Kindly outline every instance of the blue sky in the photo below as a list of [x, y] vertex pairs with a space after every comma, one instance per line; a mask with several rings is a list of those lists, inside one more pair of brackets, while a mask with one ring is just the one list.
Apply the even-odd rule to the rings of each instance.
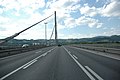
[[[2, 39], [12, 35], [28, 27], [37, 22], [54, 13], [55, 10], [57, 13], [57, 22], [58, 38], [62, 39], [79, 38], [84, 38], [98, 36], [103, 36], [120, 35], [120, 0], [0, 0], [0, 39]], [[43, 23], [47, 22], [47, 38], [49, 39], [52, 32], [52, 28], [54, 27], [54, 16], [52, 16], [52, 17], [41, 23], [37, 25], [23, 33], [16, 37], [16, 39], [44, 39], [45, 34], [44, 36], [45, 31], [44, 29], [45, 24]]]

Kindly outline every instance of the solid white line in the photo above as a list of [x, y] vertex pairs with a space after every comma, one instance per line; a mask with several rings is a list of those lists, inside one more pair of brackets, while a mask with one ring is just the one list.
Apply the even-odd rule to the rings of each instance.
[[35, 58], [36, 60], [43, 56], [44, 55], [41, 55]]
[[73, 57], [77, 59], [79, 58], [74, 55], [73, 56]]
[[51, 52], [51, 50], [47, 51], [50, 52]]
[[29, 64], [35, 60], [36, 60], [36, 58], [32, 60], [23, 65], [23, 67], [24, 67]]
[[19, 70], [24, 66], [22, 66], [18, 68], [6, 75], [1, 78], [0, 79], [1, 80], [2, 80], [6, 78]]
[[100, 77], [100, 76], [87, 66], [84, 66], [97, 78], [99, 79], [97, 80], [104, 80], [104, 79]]
[[65, 47], [63, 47], [68, 53], [70, 56], [78, 65], [86, 74], [91, 80], [95, 80], [95, 79], [84, 67], [73, 57]]
[[22, 68], [25, 69], [37, 61], [36, 59], [34, 60], [30, 63], [24, 67]]
[[45, 56], [49, 53], [45, 52], [47, 53], [42, 54], [42, 56]]

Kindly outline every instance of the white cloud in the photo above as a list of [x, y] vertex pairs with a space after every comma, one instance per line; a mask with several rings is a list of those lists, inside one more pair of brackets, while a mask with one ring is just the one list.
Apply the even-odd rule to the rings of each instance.
[[4, 0], [0, 2], [0, 6], [1, 4], [6, 10], [13, 9], [19, 10], [19, 5], [17, 1], [15, 0]]
[[114, 16], [118, 17], [116, 16], [120, 17], [120, 0], [112, 0], [109, 4], [105, 5], [104, 6], [101, 13], [102, 15], [108, 17], [113, 17], [111, 16], [115, 17]]
[[71, 10], [72, 11], [74, 11], [80, 7], [79, 5], [74, 5], [76, 4], [81, 0], [58, 0], [54, 1], [51, 1], [47, 2], [46, 7], [49, 8], [44, 11], [47, 15], [47, 13], [52, 13], [50, 12], [56, 11], [57, 12], [57, 16], [59, 19], [63, 18], [70, 17]]
[[42, 39], [40, 38], [44, 39], [44, 34], [45, 34], [43, 29], [41, 30], [42, 29], [35, 30], [31, 29], [23, 33], [16, 37], [16, 39]]
[[66, 28], [65, 25], [57, 24], [57, 29], [58, 31], [62, 29], [65, 29]]
[[[5, 9], [3, 10], [7, 11], [11, 9], [15, 9], [17, 13], [20, 11], [23, 10], [27, 11], [26, 12], [27, 14], [27, 12], [30, 13], [30, 11], [33, 12], [38, 9], [41, 8], [43, 8], [45, 5], [45, 0], [4, 0], [0, 2], [0, 5], [4, 7]], [[27, 9], [28, 9], [29, 10], [27, 10]], [[18, 15], [18, 14], [17, 14], [17, 15]]]
[[88, 27], [93, 28], [94, 27], [98, 28], [102, 27], [103, 23], [99, 22], [99, 20], [92, 18], [84, 16], [81, 17], [77, 18], [79, 19], [75, 19], [71, 17], [65, 19], [64, 22], [66, 27], [69, 28], [73, 28], [80, 25], [88, 25]]
[[70, 17], [71, 18], [66, 18], [64, 21], [66, 27], [68, 28], [72, 28], [76, 26], [76, 24], [75, 19]]
[[45, 6], [45, 0], [24, 0], [26, 1], [22, 0], [18, 0], [18, 2], [22, 8], [29, 7], [30, 7], [30, 8], [35, 10], [36, 9], [41, 8]]
[[80, 5], [81, 4], [74, 4], [76, 5], [71, 5], [66, 7], [66, 9], [65, 9], [67, 13], [76, 12], [78, 9], [79, 11]]
[[91, 17], [95, 16], [99, 13], [100, 9], [100, 8], [93, 7], [89, 7], [88, 4], [84, 4], [84, 6], [80, 8], [80, 13], [86, 16], [90, 16]]
[[105, 28], [105, 32], [101, 35], [109, 36], [114, 35], [118, 34], [116, 35], [120, 35], [120, 26], [117, 27]]
[[3, 24], [9, 22], [11, 20], [9, 18], [0, 16], [0, 24]]
[[[55, 0], [57, 1], [52, 1], [50, 2], [49, 0], [47, 7], [53, 8], [57, 8], [66, 7], [72, 5], [73, 5], [79, 2], [81, 0]], [[59, 5], [58, 6], [58, 4], [59, 4]]]
[[76, 20], [76, 24], [79, 25], [87, 25], [91, 28], [94, 27], [98, 28], [102, 27], [102, 24], [104, 23], [100, 23], [98, 20], [91, 18], [89, 18], [84, 16], [82, 17], [81, 17], [77, 19]]
[[0, 27], [0, 31], [6, 31], [6, 28], [2, 27]]
[[88, 16], [93, 17], [97, 15], [98, 14], [105, 17], [120, 17], [120, 5], [119, 7], [120, 3], [120, 0], [108, 0], [106, 3], [106, 5], [105, 3], [103, 7], [96, 8], [95, 6], [89, 7], [89, 5], [88, 4], [84, 4], [84, 6], [80, 8], [80, 13], [84, 15], [84, 16]]
[[1, 7], [0, 9], [0, 14], [2, 14], [3, 13], [3, 9]]

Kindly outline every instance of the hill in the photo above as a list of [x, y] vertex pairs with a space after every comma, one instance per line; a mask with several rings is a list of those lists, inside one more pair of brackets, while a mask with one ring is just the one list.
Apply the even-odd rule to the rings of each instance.
[[[61, 44], [69, 44], [74, 43], [72, 44], [78, 43], [76, 44], [83, 43], [120, 43], [120, 35], [114, 35], [110, 36], [98, 36], [90, 38], [86, 38], [76, 39], [58, 39], [58, 42]], [[3, 45], [7, 46], [5, 45], [10, 46], [21, 46], [25, 44], [34, 45], [44, 45], [45, 44], [45, 40], [44, 39], [32, 40], [34, 39], [29, 40], [23, 39], [19, 40], [17, 39], [13, 39], [11, 40], [5, 44]], [[50, 45], [54, 45], [55, 44], [55, 40], [51, 40], [49, 41], [48, 39], [48, 45], [50, 42]]]

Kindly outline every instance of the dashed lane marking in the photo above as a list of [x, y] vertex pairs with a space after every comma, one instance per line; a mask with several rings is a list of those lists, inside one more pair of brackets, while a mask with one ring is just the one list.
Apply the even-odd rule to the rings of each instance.
[[73, 56], [73, 57], [77, 59], [79, 58], [74, 55]]
[[99, 80], [105, 80], [102, 78], [90, 68], [87, 66], [84, 67], [89, 71]]

